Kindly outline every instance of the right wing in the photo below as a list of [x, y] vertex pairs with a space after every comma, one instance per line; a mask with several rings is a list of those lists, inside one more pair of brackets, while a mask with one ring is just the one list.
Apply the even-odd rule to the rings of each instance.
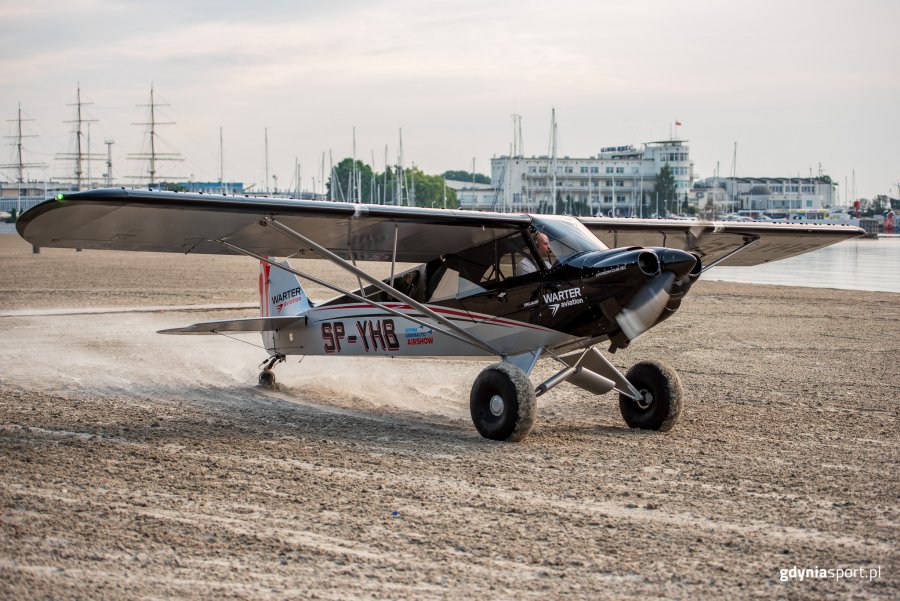
[[611, 248], [631, 246], [676, 248], [697, 253], [705, 266], [712, 265], [721, 260], [721, 265], [738, 266], [749, 266], [794, 256], [846, 240], [864, 235], [866, 231], [854, 226], [752, 222], [711, 222], [699, 221], [605, 218], [579, 218], [592, 233]]

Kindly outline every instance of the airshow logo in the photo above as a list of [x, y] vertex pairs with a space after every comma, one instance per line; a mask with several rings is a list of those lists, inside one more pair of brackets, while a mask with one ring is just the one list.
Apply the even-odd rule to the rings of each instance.
[[431, 345], [434, 341], [432, 328], [426, 328], [423, 324], [416, 328], [406, 328], [404, 331], [404, 335], [407, 345]]
[[271, 297], [272, 304], [276, 306], [277, 312], [281, 313], [284, 307], [302, 301], [302, 287], [297, 287], [275, 295]]
[[552, 316], [556, 315], [559, 309], [582, 304], [584, 303], [581, 288], [572, 288], [555, 292], [551, 292], [543, 295], [544, 302], [548, 305], [552, 312]]

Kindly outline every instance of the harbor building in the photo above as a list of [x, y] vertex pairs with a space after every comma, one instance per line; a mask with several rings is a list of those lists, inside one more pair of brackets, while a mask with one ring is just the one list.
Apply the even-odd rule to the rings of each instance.
[[456, 192], [459, 205], [460, 208], [472, 210], [491, 210], [491, 206], [496, 204], [495, 201], [497, 190], [490, 184], [477, 183], [472, 181], [450, 180], [445, 180], [446, 186]]
[[834, 183], [826, 176], [814, 177], [748, 177], [732, 178], [712, 177], [697, 181], [690, 195], [703, 213], [764, 213], [771, 217], [786, 217], [790, 215], [815, 211], [823, 211], [834, 208], [837, 197]]
[[[672, 140], [645, 143], [639, 149], [632, 145], [601, 148], [597, 155], [585, 158], [541, 156], [501, 156], [491, 160], [492, 191], [460, 191], [460, 207], [470, 209], [521, 212], [648, 217], [667, 214], [665, 207], [685, 201], [695, 179], [687, 140]], [[656, 199], [655, 189], [657, 176], [666, 163], [670, 166], [674, 177], [677, 199]]]

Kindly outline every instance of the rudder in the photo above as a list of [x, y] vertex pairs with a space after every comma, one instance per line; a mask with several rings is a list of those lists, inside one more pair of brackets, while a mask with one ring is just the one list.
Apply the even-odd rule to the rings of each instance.
[[[312, 304], [303, 288], [299, 279], [295, 274], [280, 268], [274, 268], [268, 263], [261, 261], [260, 266], [259, 284], [260, 294], [260, 317], [300, 316], [311, 308]], [[277, 264], [290, 267], [290, 263], [286, 260]]]

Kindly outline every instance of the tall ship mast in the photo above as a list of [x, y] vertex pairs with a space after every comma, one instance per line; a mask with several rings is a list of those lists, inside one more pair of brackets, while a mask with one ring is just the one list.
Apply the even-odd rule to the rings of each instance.
[[[59, 153], [55, 156], [61, 160], [72, 161], [74, 166], [73, 176], [60, 178], [64, 181], [73, 181], [77, 190], [81, 190], [92, 186], [90, 170], [90, 161], [101, 160], [105, 157], [90, 152], [90, 136], [89, 131], [90, 123], [96, 122], [96, 119], [90, 119], [85, 117], [84, 107], [92, 103], [82, 101], [79, 82], [76, 91], [76, 101], [67, 106], [75, 106], [75, 118], [64, 122], [73, 124], [74, 146], [73, 152]], [[89, 133], [84, 131], [86, 125]]]
[[28, 121], [33, 121], [33, 119], [24, 118], [20, 102], [17, 109], [17, 118], [8, 121], [16, 124], [15, 128], [16, 134], [13, 136], [5, 136], [15, 140], [12, 145], [15, 147], [15, 162], [1, 165], [0, 167], [7, 169], [14, 168], [16, 173], [16, 183], [20, 185], [25, 182], [24, 173], [26, 169], [47, 167], [42, 163], [29, 163], [24, 161], [24, 148], [23, 139], [27, 137], [37, 137], [34, 135], [27, 135], [23, 133], [23, 122]]
[[153, 84], [151, 84], [149, 104], [137, 105], [149, 108], [149, 121], [132, 123], [147, 127], [146, 133], [149, 138], [149, 152], [129, 153], [128, 158], [134, 160], [149, 160], [149, 169], [146, 175], [128, 176], [132, 179], [136, 179], [140, 182], [149, 179], [148, 184], [152, 186], [157, 183], [157, 163], [161, 161], [183, 161], [178, 152], [160, 152], [157, 147], [161, 141], [157, 129], [159, 125], [174, 125], [176, 122], [163, 122], [157, 120], [157, 107], [169, 105], [156, 102]]

